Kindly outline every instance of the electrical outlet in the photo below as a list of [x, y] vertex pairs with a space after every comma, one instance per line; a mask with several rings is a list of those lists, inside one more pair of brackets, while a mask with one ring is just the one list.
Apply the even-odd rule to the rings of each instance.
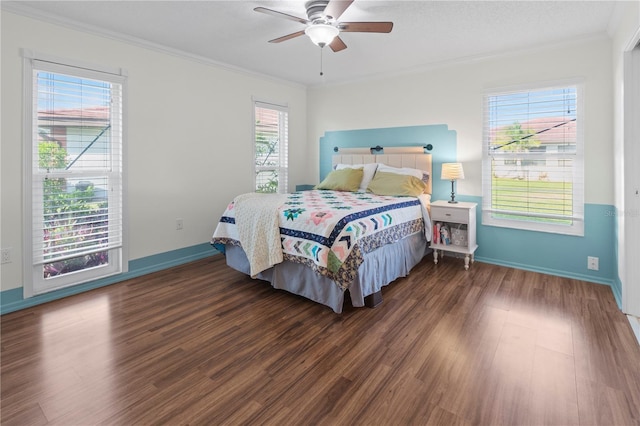
[[588, 256], [588, 269], [591, 270], [598, 271], [599, 269], [599, 258], [597, 257]]
[[1, 263], [3, 264], [12, 262], [11, 261], [11, 248], [5, 248], [1, 250]]
[[183, 228], [183, 219], [181, 218], [177, 218], [176, 221], [176, 230], [182, 230]]

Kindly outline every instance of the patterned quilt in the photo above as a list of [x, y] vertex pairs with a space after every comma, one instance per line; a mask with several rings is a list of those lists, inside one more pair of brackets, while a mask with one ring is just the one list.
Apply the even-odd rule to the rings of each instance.
[[[382, 196], [366, 193], [316, 190], [288, 193], [283, 205], [273, 211], [263, 213], [278, 215], [284, 260], [305, 264], [319, 273], [332, 279], [344, 290], [352, 282], [363, 259], [363, 255], [384, 245], [396, 242], [409, 235], [427, 230], [426, 234], [430, 236], [430, 225], [426, 211], [418, 198]], [[217, 226], [212, 239], [212, 244], [232, 244], [241, 246], [236, 223], [236, 210], [232, 201], [225, 211]]]

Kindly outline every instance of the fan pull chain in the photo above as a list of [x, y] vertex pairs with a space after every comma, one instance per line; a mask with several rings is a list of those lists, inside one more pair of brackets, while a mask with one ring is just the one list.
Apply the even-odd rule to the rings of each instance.
[[323, 53], [323, 49], [321, 46], [320, 51], [320, 76], [323, 76], [323, 56], [322, 51]]

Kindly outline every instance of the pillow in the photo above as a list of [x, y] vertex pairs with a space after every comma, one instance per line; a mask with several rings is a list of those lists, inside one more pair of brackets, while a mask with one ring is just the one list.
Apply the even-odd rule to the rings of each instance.
[[[397, 174], [414, 176], [419, 179], [427, 185], [429, 180], [429, 172], [411, 168], [397, 168], [385, 165], [381, 163], [376, 170], [389, 173], [395, 173]], [[425, 188], [426, 191], [426, 185]]]
[[379, 164], [377, 170], [382, 172], [391, 173], [414, 176], [418, 179], [422, 180], [422, 176], [423, 172], [421, 170], [410, 168], [397, 168], [385, 165], [386, 164]]
[[412, 175], [382, 172], [378, 169], [367, 190], [377, 195], [400, 196], [419, 196], [425, 191], [426, 185], [422, 180]]
[[354, 165], [346, 164], [337, 164], [335, 170], [341, 170], [347, 168], [363, 168], [363, 177], [359, 187], [358, 191], [362, 192], [366, 192], [369, 184], [373, 178], [377, 168], [379, 164], [375, 163], [370, 163], [366, 164], [352, 164]]
[[346, 169], [331, 171], [321, 183], [315, 186], [315, 189], [333, 190], [342, 191], [348, 191], [353, 192], [357, 191], [362, 180], [363, 176], [363, 168], [344, 168]]

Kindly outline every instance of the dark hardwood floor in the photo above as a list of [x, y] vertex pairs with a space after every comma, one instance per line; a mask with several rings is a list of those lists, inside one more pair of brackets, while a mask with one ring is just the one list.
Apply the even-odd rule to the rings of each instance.
[[383, 289], [384, 303], [375, 309], [346, 307], [343, 314], [245, 277], [227, 267], [221, 255], [3, 316], [1, 322], [1, 425], [182, 424], [297, 424], [588, 425], [640, 425], [640, 347], [607, 286], [517, 270], [477, 262], [466, 272], [460, 259], [446, 258], [436, 266], [427, 257], [410, 275]]

